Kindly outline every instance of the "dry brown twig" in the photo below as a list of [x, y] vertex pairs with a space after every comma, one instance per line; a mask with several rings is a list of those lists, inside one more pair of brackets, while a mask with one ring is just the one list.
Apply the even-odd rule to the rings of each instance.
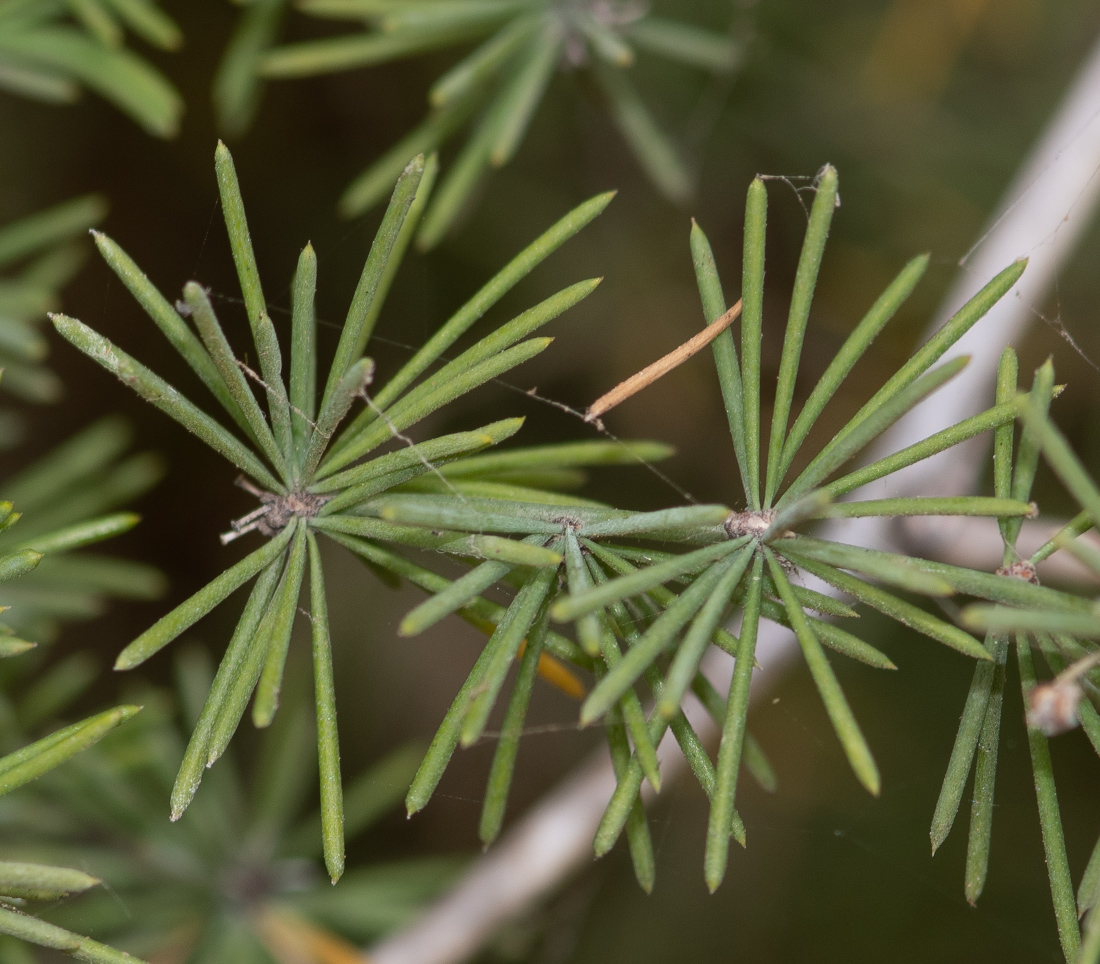
[[590, 405], [586, 411], [584, 421], [595, 425], [602, 431], [601, 416], [692, 357], [708, 345], [732, 324], [740, 315], [742, 302], [739, 300], [722, 315], [686, 342], [629, 378], [621, 382]]

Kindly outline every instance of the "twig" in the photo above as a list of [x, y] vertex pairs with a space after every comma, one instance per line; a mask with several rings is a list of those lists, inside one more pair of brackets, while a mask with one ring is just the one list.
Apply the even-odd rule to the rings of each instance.
[[686, 342], [607, 392], [588, 407], [584, 417], [584, 422], [601, 424], [598, 418], [686, 361], [709, 344], [731, 325], [740, 314], [742, 302], [738, 300], [729, 310]]

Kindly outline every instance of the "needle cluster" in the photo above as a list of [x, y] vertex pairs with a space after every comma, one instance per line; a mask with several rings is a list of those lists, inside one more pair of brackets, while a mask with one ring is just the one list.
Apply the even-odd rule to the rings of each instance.
[[361, 29], [315, 40], [272, 47], [286, 0], [258, 0], [245, 12], [221, 68], [215, 92], [224, 129], [235, 134], [247, 126], [258, 99], [258, 80], [299, 78], [385, 63], [442, 49], [475, 47], [431, 85], [428, 117], [361, 174], [345, 191], [339, 206], [345, 216], [356, 216], [384, 200], [409, 156], [438, 149], [464, 129], [469, 131], [419, 229], [418, 245], [430, 249], [447, 234], [488, 172], [507, 164], [516, 154], [556, 71], [579, 72], [592, 80], [615, 124], [650, 180], [667, 198], [682, 204], [692, 195], [694, 178], [677, 147], [665, 134], [634, 85], [630, 71], [639, 53], [658, 57], [715, 75], [727, 75], [738, 69], [744, 46], [727, 35], [650, 14], [647, 4], [614, 0], [302, 0], [297, 7], [311, 17], [350, 23]]

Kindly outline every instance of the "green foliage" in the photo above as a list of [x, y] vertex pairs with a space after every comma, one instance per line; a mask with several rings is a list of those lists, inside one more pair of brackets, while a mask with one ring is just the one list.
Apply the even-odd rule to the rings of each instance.
[[[1100, 624], [1092, 601], [1052, 592], [1046, 599], [1024, 607], [1004, 605], [972, 605], [962, 612], [964, 624], [987, 631], [986, 645], [994, 656], [992, 671], [974, 675], [932, 825], [933, 851], [941, 844], [950, 830], [975, 758], [975, 782], [965, 883], [967, 899], [975, 903], [984, 887], [990, 850], [1001, 704], [1010, 646], [1015, 644], [1021, 689], [1027, 711], [1028, 739], [1045, 857], [1060, 942], [1067, 962], [1095, 962], [1100, 956], [1100, 923], [1096, 912], [1100, 843], [1083, 875], [1075, 899], [1049, 747], [1049, 738], [1081, 725], [1095, 750], [1100, 754], [1100, 716], [1096, 708], [1100, 675], [1095, 671]], [[1048, 416], [1049, 388], [1053, 383], [1053, 369], [1049, 360], [1038, 372], [1024, 411], [1024, 428], [1014, 463], [1012, 426], [999, 428], [995, 453], [995, 481], [998, 491], [1028, 495], [1041, 452], [1068, 490], [1085, 509], [1028, 559], [1021, 559], [1015, 545], [1020, 526], [1009, 520], [1002, 521], [1005, 573], [1037, 583], [1036, 566], [1057, 550], [1066, 550], [1100, 576], [1100, 553], [1074, 539], [1100, 523], [1100, 492]], [[1016, 359], [1009, 349], [1002, 358], [1000, 395], [1016, 389]], [[1037, 648], [1053, 678], [1039, 683], [1033, 654]], [[1078, 926], [1078, 918], [1088, 916], [1083, 937]]]
[[[59, 293], [83, 263], [84, 250], [75, 238], [101, 220], [106, 213], [106, 204], [99, 196], [88, 195], [0, 227], [0, 304], [0, 387], [23, 401], [40, 403], [57, 401], [62, 393], [61, 380], [42, 364], [48, 352], [48, 343], [36, 327], [48, 311], [58, 306]], [[22, 421], [14, 410], [4, 409], [0, 411], [0, 448], [9, 448], [25, 434]]]
[[160, 49], [176, 49], [183, 40], [177, 27], [152, 0], [0, 0], [0, 89], [50, 103], [75, 102], [84, 86], [113, 103], [150, 133], [164, 138], [176, 135], [183, 104], [174, 88], [154, 67], [122, 46], [125, 29]]
[[[4, 520], [0, 525], [0, 554], [6, 559], [30, 552], [45, 554], [45, 558], [17, 584], [0, 585], [0, 606], [10, 607], [4, 616], [8, 631], [35, 642], [52, 642], [64, 622], [95, 618], [103, 613], [109, 598], [144, 600], [159, 598], [166, 586], [157, 569], [135, 562], [82, 551], [85, 547], [130, 529], [139, 519], [134, 513], [115, 511], [146, 492], [163, 476], [163, 461], [151, 452], [124, 456], [131, 439], [130, 429], [118, 418], [106, 418], [84, 430], [14, 476], [0, 483]], [[28, 669], [37, 664], [20, 661]]]
[[[601, 195], [576, 208], [532, 243], [471, 299], [374, 395], [367, 394], [375, 367], [363, 354], [394, 272], [423, 212], [435, 173], [434, 159], [415, 158], [401, 175], [366, 262], [323, 387], [318, 383], [314, 307], [316, 260], [311, 246], [303, 250], [294, 282], [289, 384], [284, 381], [281, 349], [264, 299], [230, 153], [219, 144], [215, 159], [222, 205], [258, 359], [258, 374], [238, 363], [204, 288], [189, 282], [178, 313], [115, 242], [99, 234], [95, 239], [107, 261], [235, 422], [236, 433], [216, 421], [149, 370], [81, 322], [59, 315], [51, 316], [60, 334], [223, 455], [249, 478], [240, 483], [259, 498], [259, 508], [233, 523], [223, 543], [257, 530], [269, 540], [165, 616], [121, 652], [115, 668], [130, 669], [151, 657], [248, 581], [257, 579], [197, 722], [172, 795], [172, 816], [178, 819], [193, 798], [204, 771], [222, 755], [254, 692], [253, 723], [269, 726], [278, 704], [289, 640], [307, 567], [311, 574], [311, 603], [321, 785], [326, 788], [324, 833], [327, 866], [334, 880], [342, 871], [339, 761], [320, 556], [315, 536], [322, 532], [381, 571], [406, 577], [434, 593], [452, 583], [391, 552], [387, 543], [481, 561], [440, 615], [459, 609], [482, 626], [495, 626], [487, 661], [497, 688], [549, 590], [548, 576], [527, 596], [518, 614], [480, 599], [478, 594], [520, 562], [529, 566], [532, 551], [498, 538], [471, 538], [457, 529], [476, 516], [480, 537], [500, 531], [559, 532], [562, 503], [600, 523], [591, 535], [721, 522], [728, 510], [708, 507], [645, 515], [573, 506], [569, 498], [515, 484], [518, 475], [667, 454], [665, 446], [570, 446], [513, 451], [500, 462], [461, 459], [513, 436], [523, 420], [508, 420], [414, 444], [404, 433], [455, 398], [484, 384], [545, 349], [552, 339], [527, 337], [594, 290], [597, 280], [575, 284], [483, 337], [429, 374], [429, 369], [518, 281], [603, 210], [612, 195]], [[425, 484], [443, 486], [446, 496], [418, 495], [416, 506], [438, 505], [450, 515], [426, 529], [408, 523], [400, 509], [410, 497], [385, 495]], [[483, 492], [523, 493], [531, 502], [502, 502], [510, 514], [496, 527]], [[546, 645], [550, 653], [588, 665], [576, 645], [553, 633]], [[496, 691], [478, 699], [478, 717], [463, 731], [466, 743], [477, 738]], [[348, 412], [358, 397], [368, 404], [352, 418]], [[264, 388], [266, 413], [249, 382]], [[397, 440], [398, 448], [380, 455], [383, 445]]]
[[[176, 717], [193, 726], [211, 682], [212, 668], [202, 651], [190, 648], [177, 660], [181, 713], [166, 694], [148, 690], [139, 693], [146, 710], [137, 719], [104, 743], [0, 806], [0, 817], [15, 834], [12, 848], [20, 860], [53, 860], [88, 869], [96, 877], [50, 869], [71, 890], [83, 890], [102, 879], [111, 890], [89, 891], [43, 912], [51, 926], [91, 931], [134, 954], [154, 960], [351, 960], [355, 943], [377, 937], [405, 921], [452, 879], [461, 862], [454, 859], [422, 859], [362, 866], [348, 873], [337, 889], [330, 886], [320, 862], [319, 812], [308, 812], [315, 766], [311, 715], [300, 691], [290, 698], [276, 725], [264, 733], [254, 767], [237, 768], [231, 760], [210, 775], [208, 789], [177, 824], [165, 820], [165, 808], [187, 740]], [[416, 765], [417, 747], [402, 747], [350, 781], [345, 799], [348, 837], [358, 835], [398, 803]], [[57, 886], [43, 869], [30, 882], [42, 890]], [[0, 885], [9, 867], [27, 866], [0, 863]]]
[[[1012, 518], [1034, 515], [1034, 507], [1016, 493], [993, 499], [894, 499], [832, 504], [833, 495], [875, 480], [972, 436], [976, 426], [1011, 424], [1021, 404], [1013, 396], [998, 409], [847, 475], [836, 475], [901, 416], [962, 368], [965, 358], [931, 367], [1014, 283], [1025, 265], [1016, 263], [997, 277], [906, 363], [784, 488], [795, 457], [829, 398], [918, 280], [927, 258], [918, 258], [904, 269], [849, 337], [788, 431], [802, 341], [836, 198], [837, 174], [828, 166], [821, 173], [798, 270], [779, 372], [767, 459], [761, 464], [759, 356], [766, 198], [763, 180], [751, 186], [746, 217], [741, 362], [728, 329], [712, 343], [747, 509], [737, 513], [720, 506], [693, 506], [639, 514], [589, 505], [568, 507], [481, 500], [461, 506], [446, 495], [390, 496], [376, 500], [382, 519], [392, 523], [514, 537], [561, 555], [557, 582], [548, 576], [551, 558], [517, 564], [488, 561], [405, 617], [402, 632], [416, 631], [467, 602], [511, 568], [511, 580], [521, 587], [440, 728], [408, 796], [410, 813], [425, 805], [455, 747], [476, 741], [525, 633], [530, 646], [543, 640], [542, 607], [554, 622], [572, 622], [598, 681], [581, 708], [581, 725], [607, 720], [619, 782], [596, 836], [596, 853], [603, 854], [628, 827], [637, 876], [646, 889], [652, 884], [651, 849], [644, 824], [635, 818], [642, 775], [659, 788], [654, 748], [670, 725], [712, 805], [706, 862], [706, 880], [713, 891], [724, 874], [729, 837], [745, 837], [733, 803], [746, 733], [747, 689], [760, 616], [793, 628], [841, 744], [860, 782], [875, 795], [881, 786], [876, 764], [824, 652], [823, 645], [878, 667], [894, 668], [882, 654], [852, 634], [810, 614], [855, 615], [848, 607], [791, 582], [800, 569], [915, 630], [984, 662], [992, 658], [974, 638], [868, 580], [933, 597], [961, 592], [999, 600], [1013, 595], [1014, 581], [812, 538], [794, 530], [816, 519], [865, 515], [970, 514]], [[738, 667], [725, 704], [713, 708], [724, 733], [715, 768], [680, 707], [687, 691], [698, 688], [701, 659], [712, 642], [736, 657]], [[706, 236], [696, 225], [690, 242], [707, 324], [715, 323], [728, 308]], [[494, 767], [486, 807], [498, 807], [504, 763]], [[525, 688], [518, 683], [505, 719], [521, 716]], [[743, 612], [740, 639], [719, 628], [739, 609]], [[679, 548], [674, 554], [624, 543], [623, 539], [652, 541]], [[641, 682], [656, 705], [646, 720], [637, 686]], [[500, 819], [483, 815], [483, 839], [491, 839]], [[618, 735], [620, 721], [636, 747], [630, 759]], [[513, 756], [505, 740], [497, 753]]]
[[692, 195], [694, 179], [678, 148], [661, 129], [629, 76], [637, 51], [721, 76], [737, 69], [743, 48], [729, 36], [651, 15], [643, 4], [565, 0], [302, 0], [296, 5], [310, 17], [349, 22], [366, 29], [271, 49], [287, 0], [258, 0], [247, 7], [227, 51], [214, 88], [221, 126], [228, 134], [240, 134], [250, 122], [258, 102], [261, 78], [296, 78], [390, 62], [444, 48], [473, 49], [434, 82], [429, 93], [430, 112], [424, 121], [367, 169], [347, 189], [339, 205], [344, 216], [356, 216], [383, 201], [410, 155], [435, 151], [464, 128], [470, 128], [467, 140], [451, 165], [419, 229], [418, 245], [430, 249], [446, 235], [488, 173], [513, 158], [556, 71], [579, 71], [592, 79], [614, 122], [652, 183], [669, 199], [682, 204]]
[[[108, 469], [127, 433], [117, 423], [104, 422], [70, 441], [6, 485], [9, 493], [20, 497], [20, 504], [41, 512], [37, 520], [15, 527], [22, 517], [9, 500], [0, 503], [0, 598], [6, 600], [0, 611], [8, 611], [14, 601], [12, 625], [0, 624], [0, 657], [21, 656], [36, 645], [15, 636], [16, 628], [35, 627], [51, 633], [60, 619], [82, 614], [65, 609], [82, 596], [85, 607], [98, 606], [101, 594], [110, 593], [103, 570], [110, 574], [112, 562], [68, 553], [129, 529], [138, 519], [128, 512], [89, 518], [128, 494], [102, 484], [111, 480]], [[0, 797], [37, 779], [98, 742], [141, 708], [126, 704], [58, 730], [19, 748], [20, 736], [68, 707], [94, 679], [94, 670], [78, 655], [57, 663], [16, 699], [0, 696], [3, 744], [10, 752], [0, 758]], [[125, 956], [90, 939], [39, 920], [20, 909], [27, 900], [48, 901], [95, 886], [100, 881], [82, 872], [34, 863], [0, 861], [0, 934], [66, 951], [88, 961], [115, 964]], [[160, 580], [156, 571], [134, 566], [123, 573], [138, 581]], [[37, 571], [46, 568], [48, 576], [28, 585]], [[31, 670], [37, 662], [26, 657], [19, 662]], [[24, 577], [19, 586], [5, 585], [17, 577]], [[135, 594], [115, 587], [115, 595]], [[49, 568], [60, 561], [62, 568]]]

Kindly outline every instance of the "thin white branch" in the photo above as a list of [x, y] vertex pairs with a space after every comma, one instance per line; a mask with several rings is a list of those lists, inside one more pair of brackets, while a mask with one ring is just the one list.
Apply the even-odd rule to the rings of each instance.
[[[952, 355], [971, 354], [969, 368], [937, 393], [933, 404], [922, 406], [898, 423], [877, 448], [878, 455], [895, 451], [974, 413], [989, 403], [1000, 349], [1021, 337], [1091, 218], [1100, 192], [1100, 49], [1097, 45], [1009, 191], [999, 216], [963, 262], [959, 277], [929, 335], [997, 272], [1020, 257], [1030, 257], [1029, 267], [1014, 290], [959, 342]], [[370, 964], [456, 964], [476, 952], [504, 922], [519, 915], [592, 859], [592, 837], [615, 783], [608, 758], [604, 752], [588, 760], [528, 813], [474, 866], [452, 891], [417, 920], [368, 951]], [[962, 493], [973, 488], [984, 462], [980, 441], [976, 452], [925, 461], [877, 486], [875, 494]], [[752, 697], [757, 702], [794, 660], [798, 648], [789, 632], [771, 623], [761, 623], [757, 653], [761, 667], [754, 675]], [[828, 524], [823, 535], [876, 548], [895, 548], [900, 531], [886, 520], [870, 518]], [[674, 741], [667, 739], [660, 749], [665, 787], [685, 768]], [[728, 659], [707, 661], [707, 673], [729, 679]], [[713, 739], [716, 733], [707, 720], [695, 718], [701, 738]]]

